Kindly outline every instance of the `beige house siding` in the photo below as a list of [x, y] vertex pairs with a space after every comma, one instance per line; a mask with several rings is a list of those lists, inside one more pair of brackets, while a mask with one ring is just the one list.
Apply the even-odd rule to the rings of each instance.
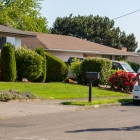
[[140, 56], [136, 57], [132, 56], [128, 56], [128, 61], [138, 63], [136, 64], [140, 64]]
[[95, 54], [85, 53], [82, 55], [85, 57], [101, 57], [103, 56], [99, 54]]
[[102, 55], [100, 54], [88, 54], [90, 53], [86, 54], [88, 53], [78, 52], [74, 52], [60, 51], [56, 51], [52, 50], [54, 51], [50, 50], [46, 50], [44, 51], [48, 52], [57, 57], [65, 62], [70, 58], [68, 57], [102, 57]]
[[65, 62], [68, 62], [66, 61], [70, 58], [68, 57], [102, 57], [102, 55], [98, 54], [90, 54], [79, 52], [69, 52], [59, 51], [55, 51], [45, 50], [45, 51], [50, 53], [60, 59]]
[[46, 52], [48, 52], [62, 60], [62, 61], [67, 62], [67, 61], [69, 58], [70, 57], [83, 57], [83, 53], [73, 52], [68, 52], [58, 51], [54, 51], [46, 50]]
[[[48, 52], [62, 60], [62, 61], [67, 62], [67, 61], [69, 58], [70, 57], [95, 57], [106, 58], [111, 60], [115, 60], [116, 59], [116, 55], [109, 55], [95, 54], [90, 53], [78, 52], [72, 52], [62, 51], [58, 50], [60, 51], [56, 50], [46, 50], [44, 51]], [[127, 60], [127, 56], [125, 56], [125, 60]]]

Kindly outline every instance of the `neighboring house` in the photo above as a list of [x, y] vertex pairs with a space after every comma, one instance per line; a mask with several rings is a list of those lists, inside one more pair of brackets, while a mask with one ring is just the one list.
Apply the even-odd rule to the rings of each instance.
[[138, 57], [130, 56], [128, 56], [128, 60], [131, 62], [134, 62], [140, 65], [140, 54], [138, 53], [137, 52]]
[[127, 52], [127, 51], [124, 47], [123, 50], [120, 50], [110, 47], [99, 44], [85, 40], [70, 36], [58, 35], [53, 34], [37, 33], [32, 33], [37, 36], [35, 37], [37, 38], [22, 38], [22, 46], [24, 46], [24, 45], [31, 49], [35, 49], [38, 47], [43, 47], [45, 51], [49, 52], [50, 53], [59, 58], [65, 62], [67, 61], [69, 57], [98, 57], [107, 58], [113, 60], [114, 60], [119, 56], [123, 56], [126, 61], [127, 59], [127, 57], [130, 56], [137, 56], [135, 53], [131, 52]]
[[25, 38], [31, 37], [29, 38], [34, 37], [35, 37], [37, 36], [31, 33], [32, 32], [28, 32], [20, 30], [19, 30], [12, 28], [9, 27], [4, 25], [0, 25], [0, 49], [2, 49], [3, 45], [6, 43], [10, 43], [15, 46], [16, 49], [17, 47], [21, 46], [21, 37], [27, 37]]

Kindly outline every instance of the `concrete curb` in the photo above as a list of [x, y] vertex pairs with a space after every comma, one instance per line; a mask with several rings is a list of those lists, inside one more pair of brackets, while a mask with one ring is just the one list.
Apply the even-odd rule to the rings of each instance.
[[125, 102], [121, 103], [107, 104], [96, 105], [88, 106], [83, 106], [87, 109], [92, 109], [103, 108], [107, 107], [120, 106], [133, 105], [133, 102]]

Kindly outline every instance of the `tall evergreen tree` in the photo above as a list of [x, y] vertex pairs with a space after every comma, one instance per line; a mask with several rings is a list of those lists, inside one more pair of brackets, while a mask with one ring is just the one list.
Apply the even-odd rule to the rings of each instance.
[[111, 47], [119, 49], [122, 46], [126, 47], [128, 51], [135, 51], [135, 50], [137, 47], [138, 46], [134, 34], [131, 34], [127, 36], [124, 31], [122, 32], [119, 27], [114, 27], [114, 21], [109, 19], [108, 17], [102, 17], [98, 15], [96, 16], [91, 15], [87, 16], [79, 16], [81, 15], [76, 16], [72, 16], [72, 13], [69, 17], [65, 17], [61, 18], [61, 17], [56, 18], [55, 23], [54, 21], [53, 26], [51, 29], [51, 33], [54, 34], [59, 34], [73, 36], [83, 39], [91, 41], [97, 43], [105, 45]]
[[1, 72], [2, 80], [5, 81], [11, 82], [15, 81], [17, 72], [16, 69], [16, 65], [15, 54], [13, 46], [10, 44], [5, 44], [2, 49], [1, 54]]

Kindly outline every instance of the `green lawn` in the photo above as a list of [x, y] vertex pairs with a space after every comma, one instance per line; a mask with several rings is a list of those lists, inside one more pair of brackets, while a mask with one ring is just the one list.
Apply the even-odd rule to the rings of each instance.
[[[0, 82], [0, 90], [10, 90], [8, 89], [16, 90], [22, 92], [30, 92], [38, 96], [44, 97], [46, 99], [71, 99], [84, 98], [88, 98], [89, 87], [88, 86], [84, 86], [76, 84], [63, 83], [59, 82], [49, 83], [32, 83], [26, 82], [28, 83], [22, 82], [13, 82], [15, 83], [9, 82]], [[92, 92], [92, 97], [98, 98], [101, 97], [129, 97], [130, 95], [128, 94], [117, 92], [101, 89], [97, 87], [93, 87]]]
[[106, 104], [119, 103], [130, 102], [134, 101], [131, 99], [133, 98], [127, 99], [115, 98], [117, 99], [103, 99], [99, 100], [95, 99], [97, 100], [92, 100], [92, 102], [84, 101], [78, 101], [66, 102], [62, 102], [63, 105], [73, 105], [86, 106], [95, 105]]

